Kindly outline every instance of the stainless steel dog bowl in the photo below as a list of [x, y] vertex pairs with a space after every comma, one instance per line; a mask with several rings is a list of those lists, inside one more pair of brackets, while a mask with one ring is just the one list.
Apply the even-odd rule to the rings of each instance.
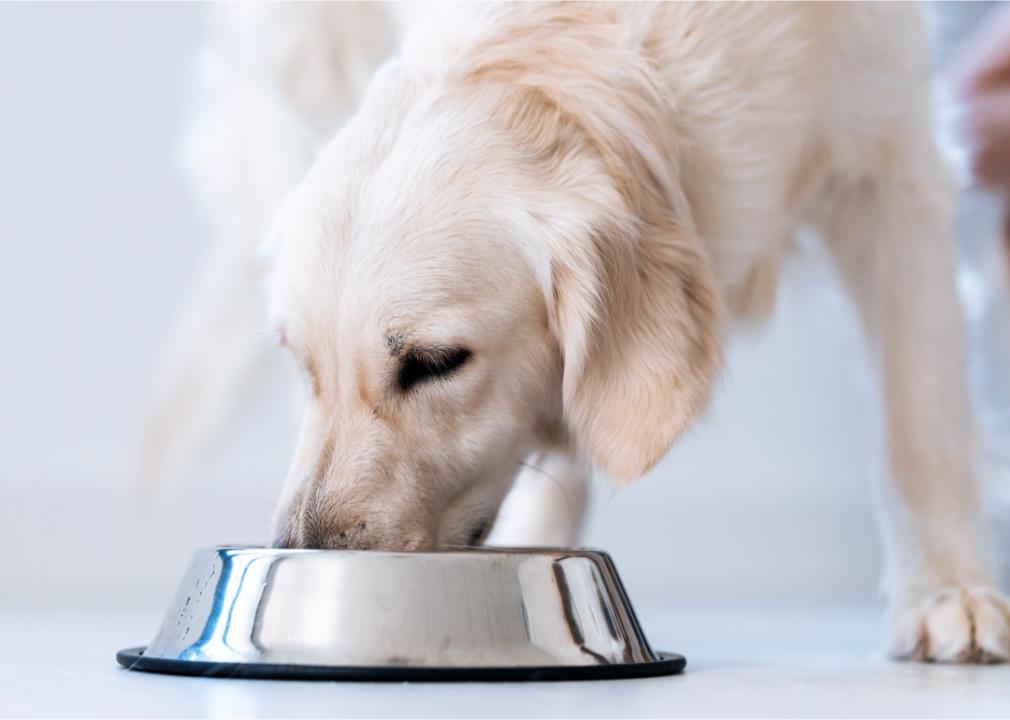
[[610, 557], [603, 552], [581, 550], [516, 550], [483, 548], [434, 552], [330, 551], [223, 547], [198, 550], [152, 644], [119, 652], [117, 662], [130, 669], [190, 675], [379, 680], [551, 680], [654, 676], [679, 672], [686, 665], [682, 656], [653, 652], [644, 637]]

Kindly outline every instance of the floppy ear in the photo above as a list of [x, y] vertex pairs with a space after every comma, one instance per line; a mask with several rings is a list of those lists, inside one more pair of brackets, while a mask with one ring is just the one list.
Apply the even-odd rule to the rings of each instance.
[[553, 304], [551, 317], [564, 359], [563, 398], [566, 421], [577, 443], [598, 466], [619, 483], [633, 480], [651, 468], [665, 453], [678, 435], [705, 404], [720, 358], [717, 338], [718, 302], [708, 263], [698, 239], [670, 217], [631, 232], [599, 231], [577, 251], [552, 261]]
[[[597, 4], [524, 4], [529, 13], [509, 13], [467, 47], [461, 81], [501, 93], [498, 120], [536, 166], [536, 186], [549, 192], [531, 193], [524, 204], [529, 224], [538, 230], [530, 259], [547, 296], [550, 326], [563, 354], [563, 409], [569, 434], [595, 464], [618, 481], [629, 481], [651, 468], [706, 401], [719, 358], [716, 336], [720, 308], [707, 257], [690, 224], [690, 204], [682, 189], [684, 175], [680, 166], [689, 133], [679, 132], [680, 116], [654, 66], [612, 33]], [[564, 37], [582, 36], [584, 42], [556, 42], [559, 27]]]

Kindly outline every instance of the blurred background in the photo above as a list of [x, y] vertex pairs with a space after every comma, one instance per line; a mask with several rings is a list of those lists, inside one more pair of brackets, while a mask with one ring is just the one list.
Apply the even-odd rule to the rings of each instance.
[[[0, 530], [8, 550], [0, 580], [0, 603], [105, 603], [164, 606], [194, 547], [209, 544], [261, 544], [293, 446], [297, 415], [293, 373], [279, 354], [247, 385], [243, 402], [221, 436], [185, 472], [156, 488], [146, 502], [136, 490], [137, 445], [160, 354], [213, 233], [179, 168], [179, 147], [196, 98], [195, 62], [208, 37], [204, 6], [197, 4], [1, 4], [0, 9], [0, 347]], [[777, 313], [766, 329], [733, 339], [724, 376], [710, 410], [650, 475], [617, 494], [598, 481], [585, 543], [611, 551], [636, 602], [801, 604], [815, 602], [869, 603], [875, 598], [880, 561], [870, 489], [881, 462], [875, 392], [856, 322], [815, 243], [805, 240], [799, 257], [786, 267]], [[960, 225], [961, 285], [972, 332], [972, 376], [983, 424], [982, 447], [994, 522], [1006, 517], [1004, 497], [1010, 484], [1007, 322], [1006, 261], [997, 237], [999, 206], [979, 192], [966, 195]], [[938, 68], [993, 9], [993, 4], [937, 4], [930, 8], [936, 20]]]

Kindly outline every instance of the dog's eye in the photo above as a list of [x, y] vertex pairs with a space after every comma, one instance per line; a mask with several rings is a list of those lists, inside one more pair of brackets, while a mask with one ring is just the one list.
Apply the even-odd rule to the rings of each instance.
[[397, 385], [401, 391], [406, 392], [421, 383], [448, 376], [455, 372], [471, 358], [471, 352], [465, 348], [431, 349], [410, 351], [402, 360], [397, 375]]

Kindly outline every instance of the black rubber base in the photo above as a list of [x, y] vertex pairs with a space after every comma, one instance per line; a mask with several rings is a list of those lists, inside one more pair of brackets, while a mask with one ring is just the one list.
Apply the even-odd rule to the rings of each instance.
[[123, 649], [115, 655], [117, 662], [126, 669], [157, 673], [207, 677], [262, 679], [305, 680], [455, 682], [554, 681], [616, 679], [662, 676], [683, 672], [687, 660], [682, 656], [669, 653], [658, 653], [660, 660], [654, 662], [583, 666], [510, 667], [407, 667], [383, 666], [332, 666], [256, 663], [227, 663], [165, 659], [144, 656], [144, 647]]

